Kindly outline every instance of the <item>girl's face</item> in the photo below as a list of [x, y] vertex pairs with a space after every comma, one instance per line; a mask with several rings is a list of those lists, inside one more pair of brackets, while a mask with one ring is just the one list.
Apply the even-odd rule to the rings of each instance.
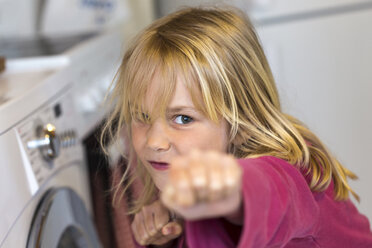
[[[178, 77], [174, 94], [167, 107], [165, 118], [160, 117], [154, 120], [149, 124], [132, 120], [131, 126], [132, 134], [132, 143], [137, 156], [150, 174], [155, 184], [160, 191], [164, 188], [167, 177], [167, 173], [171, 160], [177, 156], [188, 154], [192, 149], [205, 150], [211, 150], [223, 152], [227, 152], [228, 144], [228, 127], [227, 123], [223, 118], [218, 124], [210, 120], [195, 108], [191, 97], [183, 81]], [[147, 104], [156, 103], [151, 92], [155, 92], [161, 81], [161, 77], [155, 77], [153, 81], [146, 97]]]

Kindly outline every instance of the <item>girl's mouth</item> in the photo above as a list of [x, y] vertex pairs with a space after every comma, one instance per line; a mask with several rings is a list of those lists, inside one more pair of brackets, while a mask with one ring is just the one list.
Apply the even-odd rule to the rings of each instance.
[[169, 164], [164, 162], [150, 161], [149, 162], [154, 169], [159, 170], [167, 170], [169, 168]]

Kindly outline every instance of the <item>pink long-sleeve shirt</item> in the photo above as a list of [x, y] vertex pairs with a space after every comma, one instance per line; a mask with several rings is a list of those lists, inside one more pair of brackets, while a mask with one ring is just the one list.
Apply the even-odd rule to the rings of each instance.
[[311, 192], [306, 179], [296, 167], [281, 159], [267, 156], [253, 159], [240, 159], [239, 163], [243, 170], [242, 192], [244, 215], [244, 223], [242, 227], [234, 226], [226, 222], [223, 218], [209, 219], [185, 222], [185, 237], [181, 237], [178, 241], [177, 247], [200, 248], [228, 248], [233, 247], [250, 248], [273, 247], [297, 248], [324, 247], [328, 248], [353, 247], [363, 248], [372, 247], [372, 235], [368, 220], [365, 216], [361, 215], [351, 201], [334, 201], [333, 184], [331, 184], [325, 192]]
[[188, 248], [206, 248], [239, 247], [243, 248], [278, 247], [294, 248], [323, 247], [331, 248], [350, 247], [356, 247], [361, 248], [372, 247], [372, 235], [368, 220], [365, 216], [361, 215], [351, 201], [334, 201], [333, 184], [330, 185], [326, 191], [318, 193], [311, 191], [305, 178], [297, 168], [282, 159], [267, 156], [258, 158], [238, 160], [243, 170], [243, 180], [242, 189], [244, 213], [244, 223], [236, 243], [233, 236], [222, 219], [213, 219], [190, 222], [186, 222], [186, 239]]

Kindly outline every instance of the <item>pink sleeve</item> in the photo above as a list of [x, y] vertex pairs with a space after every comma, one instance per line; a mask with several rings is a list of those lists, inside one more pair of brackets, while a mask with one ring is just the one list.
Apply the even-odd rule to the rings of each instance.
[[305, 237], [313, 234], [316, 224], [318, 220], [319, 212], [318, 206], [306, 181], [301, 172], [292, 165], [285, 161], [274, 157], [262, 157], [255, 159], [244, 159], [239, 161], [243, 169], [243, 181], [242, 190], [244, 205], [244, 225], [243, 230], [239, 244], [239, 247], [278, 247], [289, 242], [293, 238]]
[[[265, 247], [281, 247], [294, 237], [305, 237], [313, 233], [316, 225], [319, 213], [318, 207], [308, 186], [306, 181], [302, 175], [296, 168], [285, 161], [274, 157], [263, 157], [254, 159], [241, 159], [239, 162], [243, 170], [243, 178], [242, 191], [244, 210], [244, 223], [238, 247], [246, 248]], [[213, 219], [190, 222], [186, 222], [186, 233], [187, 243], [189, 248], [209, 248], [235, 247], [218, 219]]]

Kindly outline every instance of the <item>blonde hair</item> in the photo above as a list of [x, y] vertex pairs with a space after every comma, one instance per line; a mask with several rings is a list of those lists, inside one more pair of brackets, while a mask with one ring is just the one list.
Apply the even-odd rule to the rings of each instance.
[[[231, 7], [222, 9], [211, 7], [183, 9], [156, 21], [136, 37], [124, 56], [113, 92], [112, 98], [116, 100], [116, 106], [105, 126], [103, 135], [108, 133], [113, 140], [119, 138], [121, 128], [125, 126], [130, 137], [130, 124], [133, 118], [145, 118], [137, 114], [143, 112], [143, 104], [147, 90], [155, 73], [160, 73], [163, 83], [161, 89], [155, 93], [159, 102], [155, 103], [153, 112], [163, 113], [173, 93], [177, 76], [183, 76], [194, 102], [209, 119], [218, 122], [222, 116], [229, 124], [231, 145], [229, 151], [239, 158], [249, 158], [269, 155], [278, 157], [307, 172], [311, 179], [308, 185], [312, 191], [324, 191], [333, 179], [336, 200], [346, 200], [350, 191], [358, 200], [358, 197], [350, 187], [347, 181], [347, 177], [355, 179], [355, 175], [336, 160], [317, 137], [297, 119], [282, 112], [274, 79], [252, 24], [244, 14]], [[148, 202], [154, 190], [150, 176], [145, 173], [141, 173], [145, 183], [145, 192], [135, 205], [132, 212], [136, 212]], [[200, 92], [203, 99], [197, 99], [196, 91]], [[115, 121], [117, 129], [111, 130]], [[139, 168], [144, 167], [137, 161]], [[199, 87], [195, 89], [195, 81]]]

